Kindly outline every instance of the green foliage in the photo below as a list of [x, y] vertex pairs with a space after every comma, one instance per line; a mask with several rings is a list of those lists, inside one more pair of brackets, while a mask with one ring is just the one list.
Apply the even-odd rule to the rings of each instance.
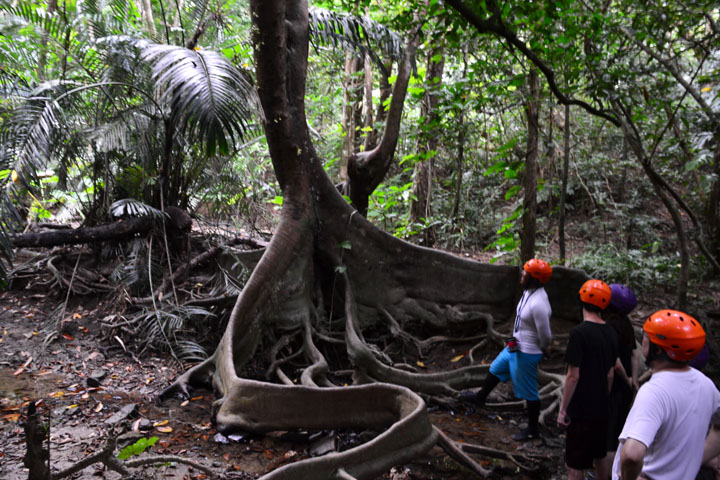
[[125, 460], [134, 456], [140, 455], [146, 450], [153, 446], [159, 439], [158, 437], [151, 437], [149, 438], [142, 438], [138, 440], [133, 444], [127, 446], [120, 451], [116, 457], [120, 460]]
[[663, 254], [659, 252], [657, 242], [646, 245], [639, 249], [622, 249], [612, 244], [592, 244], [587, 246], [583, 253], [573, 258], [570, 266], [584, 270], [592, 277], [603, 279], [609, 283], [623, 283], [639, 291], [650, 290], [659, 286], [670, 288], [675, 284], [679, 268], [679, 259], [674, 255]]

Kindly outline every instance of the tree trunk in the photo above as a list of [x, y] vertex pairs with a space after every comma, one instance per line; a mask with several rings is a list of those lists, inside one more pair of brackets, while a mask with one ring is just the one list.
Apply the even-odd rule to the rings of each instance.
[[157, 34], [155, 26], [151, 0], [142, 0], [142, 17], [145, 23], [150, 38], [154, 38]]
[[[420, 144], [418, 150], [419, 159], [414, 166], [412, 193], [409, 216], [411, 222], [426, 222], [432, 216], [432, 191], [435, 157], [439, 143], [438, 136], [438, 126], [440, 118], [437, 108], [439, 101], [437, 93], [442, 84], [442, 79], [444, 67], [444, 45], [430, 50], [425, 82], [425, 95], [421, 111], [421, 123], [423, 130], [420, 135]], [[433, 246], [435, 242], [435, 229], [431, 226], [424, 229], [423, 234], [423, 241], [426, 246]], [[433, 59], [436, 55], [442, 56], [438, 62]]]
[[[370, 429], [381, 433], [371, 440], [348, 450], [287, 465], [264, 476], [263, 480], [333, 478], [373, 479], [385, 473], [391, 466], [408, 462], [437, 444], [457, 454], [431, 424], [424, 401], [416, 392], [454, 397], [460, 389], [478, 384], [486, 375], [488, 365], [476, 365], [426, 374], [399, 369], [363, 337], [361, 326], [381, 322], [381, 328], [393, 331], [394, 338], [413, 338], [401, 328], [404, 323], [423, 323], [445, 331], [451, 326], [479, 322], [486, 325], [489, 337], [498, 342], [501, 336], [492, 327], [495, 317], [507, 319], [514, 308], [514, 289], [506, 287], [517, 283], [518, 267], [482, 264], [449, 254], [410, 244], [376, 229], [341, 197], [325, 172], [311, 142], [305, 116], [304, 99], [308, 41], [308, 8], [304, 1], [251, 0], [251, 12], [258, 92], [265, 116], [264, 126], [270, 155], [284, 199], [279, 223], [272, 239], [239, 296], [222, 339], [213, 356], [184, 373], [161, 395], [188, 394], [190, 387], [211, 385], [219, 396], [213, 407], [218, 431], [228, 434], [235, 431], [263, 432], [296, 429]], [[272, 370], [284, 385], [245, 379], [238, 372], [255, 353], [265, 332], [301, 337], [304, 357], [308, 363], [299, 376], [297, 386], [279, 365]], [[353, 378], [368, 384], [336, 387], [323, 352], [314, 342], [319, 330], [326, 331], [333, 321], [342, 325], [347, 357], [341, 363], [353, 366]], [[577, 271], [556, 268], [548, 292], [555, 316], [576, 316], [577, 302], [567, 303], [567, 289], [578, 289], [587, 276]], [[453, 456], [477, 474], [486, 476], [490, 473], [468, 457]]]
[[[715, 134], [715, 146], [713, 162], [713, 175], [714, 179], [706, 208], [706, 222], [710, 227], [710, 233], [712, 245], [712, 254], [716, 259], [720, 259], [720, 130]], [[715, 274], [720, 273], [715, 266]]]
[[[47, 49], [49, 38], [49, 33], [43, 32], [41, 41], [41, 45], [37, 63], [36, 74], [40, 83], [46, 80]], [[52, 16], [57, 9], [57, 0], [48, 0], [47, 11], [48, 16]]]
[[342, 129], [344, 136], [339, 168], [339, 180], [343, 182], [347, 181], [347, 168], [349, 159], [355, 152], [356, 147], [357, 127], [360, 125], [356, 122], [359, 109], [359, 96], [361, 84], [357, 74], [360, 70], [362, 66], [362, 61], [354, 56], [352, 52], [346, 52], [343, 87]]
[[565, 233], [566, 213], [566, 203], [569, 165], [570, 151], [570, 104], [565, 104], [565, 118], [563, 140], [563, 164], [559, 208], [559, 264], [565, 265], [566, 253]]
[[369, 197], [384, 178], [392, 162], [399, 137], [403, 106], [412, 69], [412, 64], [419, 42], [418, 30], [414, 31], [405, 47], [403, 60], [398, 67], [398, 72], [393, 91], [384, 131], [379, 143], [372, 149], [357, 153], [350, 158], [348, 165], [348, 180], [345, 184], [344, 193], [349, 196], [354, 207], [364, 216], [367, 212]]
[[688, 244], [682, 217], [677, 207], [666, 191], [668, 186], [652, 167], [640, 139], [635, 136], [631, 127], [631, 118], [627, 109], [617, 100], [613, 100], [612, 105], [621, 120], [622, 131], [630, 147], [646, 173], [656, 193], [668, 211], [673, 221], [678, 239], [678, 246], [680, 257], [680, 270], [678, 274], [677, 292], [677, 309], [684, 309], [687, 304], [687, 292], [689, 276], [689, 255]]
[[522, 263], [535, 256], [536, 217], [537, 211], [537, 171], [539, 119], [539, 101], [540, 93], [538, 71], [531, 68], [529, 76], [529, 96], [526, 102], [526, 111], [528, 126], [527, 148], [523, 181], [523, 188], [524, 194], [523, 205], [522, 228], [520, 233], [521, 253]]

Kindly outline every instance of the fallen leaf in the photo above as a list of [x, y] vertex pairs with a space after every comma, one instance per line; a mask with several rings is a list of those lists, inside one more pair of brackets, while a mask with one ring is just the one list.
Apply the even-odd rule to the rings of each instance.
[[[101, 402], [97, 404], [97, 405], [94, 409], [95, 412], [98, 413], [103, 410], [103, 406], [102, 402]], [[138, 421], [139, 423], [139, 420]]]
[[223, 456], [223, 457], [226, 461], [230, 461], [230, 455], [229, 453], [225, 453]]
[[425, 364], [423, 362], [419, 361], [416, 362], [416, 363], [419, 367], [424, 368], [425, 368]]
[[21, 414], [19, 413], [12, 413], [14, 414], [9, 414], [2, 416], [2, 419], [8, 422], [16, 422], [18, 421]]
[[83, 318], [81, 317], [83, 316], [79, 313], [74, 313], [72, 317], [75, 320]]
[[75, 339], [72, 335], [65, 333], [62, 334], [62, 335], [66, 340], [73, 341]]
[[193, 397], [189, 400], [193, 401], [196, 401], [201, 400], [205, 397], [202, 396], [195, 396], [197, 397]]
[[170, 433], [173, 431], [172, 427], [166, 426], [160, 426], [162, 427], [158, 427], [157, 430], [163, 433]]
[[274, 456], [273, 452], [271, 450], [267, 449], [263, 452], [263, 456], [267, 459], [269, 460], [273, 458]]
[[73, 409], [78, 407], [78, 405], [76, 404], [71, 404], [73, 405], [69, 405], [65, 408], [68, 410]]
[[19, 376], [26, 368], [32, 361], [33, 359], [31, 356], [24, 364], [13, 373], [14, 376]]
[[184, 406], [183, 407], [189, 404], [189, 400], [187, 400], [183, 401], [180, 405], [180, 406]]
[[166, 419], [167, 420], [158, 421], [154, 423], [153, 424], [154, 428], [155, 427], [163, 426], [168, 424], [168, 420]]
[[464, 358], [464, 354], [460, 354], [452, 358], [450, 361], [453, 363], [457, 362], [463, 358]]
[[133, 430], [131, 431], [139, 431], [139, 426], [142, 419], [137, 419], [133, 424], [131, 429]]

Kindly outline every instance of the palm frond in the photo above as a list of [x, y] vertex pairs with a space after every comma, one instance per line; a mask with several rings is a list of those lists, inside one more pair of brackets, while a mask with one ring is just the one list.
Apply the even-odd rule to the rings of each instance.
[[251, 118], [260, 111], [256, 92], [243, 73], [223, 56], [214, 51], [204, 50], [190, 50], [182, 47], [148, 44], [143, 50], [143, 59], [152, 65], [153, 77], [160, 103], [168, 106], [171, 110], [170, 118], [173, 127], [187, 132], [189, 136], [197, 138], [206, 145], [207, 154], [213, 157], [218, 149], [221, 154], [228, 154], [233, 146], [244, 139], [251, 126]]
[[337, 48], [341, 47], [358, 53], [362, 55], [368, 54], [372, 60], [381, 70], [385, 71], [385, 65], [377, 52], [394, 61], [399, 61], [403, 54], [403, 42], [401, 37], [395, 32], [365, 16], [357, 16], [339, 13], [317, 8], [312, 8], [309, 13], [310, 31], [310, 39], [315, 49], [322, 44]]
[[116, 217], [136, 217], [151, 216], [160, 219], [166, 219], [170, 217], [164, 212], [134, 199], [127, 198], [116, 201], [110, 207], [111, 214]]

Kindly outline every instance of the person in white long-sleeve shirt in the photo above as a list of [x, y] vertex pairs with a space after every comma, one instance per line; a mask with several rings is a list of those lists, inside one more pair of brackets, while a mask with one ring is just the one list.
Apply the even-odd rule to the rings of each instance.
[[511, 437], [515, 440], [522, 441], [539, 437], [538, 423], [540, 403], [537, 385], [537, 374], [538, 364], [550, 347], [552, 336], [550, 325], [551, 308], [547, 294], [543, 286], [552, 276], [552, 268], [548, 263], [539, 259], [531, 259], [523, 265], [520, 282], [524, 289], [522, 296], [517, 305], [512, 337], [508, 341], [507, 345], [494, 360], [482, 388], [477, 392], [466, 391], [461, 393], [460, 398], [467, 402], [483, 406], [489, 394], [500, 381], [512, 380], [515, 396], [526, 401], [528, 416], [528, 427]]

